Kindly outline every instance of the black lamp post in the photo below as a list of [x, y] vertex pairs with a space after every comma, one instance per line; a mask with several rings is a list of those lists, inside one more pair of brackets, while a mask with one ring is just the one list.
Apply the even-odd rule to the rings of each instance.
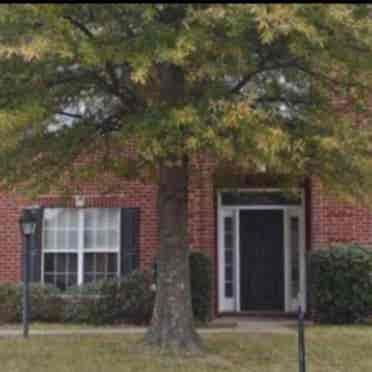
[[305, 348], [305, 332], [304, 317], [304, 313], [301, 306], [299, 306], [298, 311], [298, 342], [299, 364], [299, 372], [306, 372], [306, 367]]
[[29, 329], [28, 318], [29, 320], [29, 283], [30, 261], [30, 253], [31, 239], [36, 229], [36, 224], [37, 222], [32, 209], [28, 208], [23, 210], [19, 222], [21, 231], [24, 237], [23, 254], [24, 252], [23, 269], [23, 309], [22, 313], [23, 331], [23, 337], [26, 338], [28, 337]]

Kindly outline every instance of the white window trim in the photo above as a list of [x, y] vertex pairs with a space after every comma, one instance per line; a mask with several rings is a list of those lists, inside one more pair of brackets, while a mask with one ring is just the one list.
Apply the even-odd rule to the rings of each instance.
[[[84, 237], [85, 211], [88, 209], [106, 209], [97, 207], [91, 208], [55, 208], [51, 207], [45, 209], [72, 209], [78, 211], [78, 226], [76, 230], [78, 233], [78, 245], [77, 249], [45, 249], [44, 245], [45, 237], [45, 220], [43, 217], [42, 226], [42, 240], [41, 247], [42, 245], [41, 264], [41, 282], [45, 285], [45, 254], [52, 253], [73, 253], [77, 254], [77, 263], [78, 267], [77, 276], [77, 285], [84, 285], [84, 253], [117, 253], [117, 276], [120, 277], [121, 273], [121, 237], [122, 233], [121, 228], [122, 228], [120, 208], [106, 208], [109, 209], [117, 209], [119, 213], [118, 230], [119, 239], [118, 240], [118, 248], [98, 249], [84, 249]], [[52, 229], [56, 231], [65, 229], [56, 227]]]

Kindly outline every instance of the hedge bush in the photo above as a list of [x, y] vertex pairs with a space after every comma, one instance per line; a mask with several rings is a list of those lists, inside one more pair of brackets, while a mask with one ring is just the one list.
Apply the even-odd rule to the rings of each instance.
[[0, 324], [7, 323], [13, 323], [19, 320], [20, 309], [21, 297], [21, 286], [8, 283], [4, 283], [0, 285]]
[[72, 323], [82, 323], [100, 325], [123, 323], [134, 324], [139, 325], [148, 324], [151, 318], [154, 302], [155, 295], [151, 288], [151, 279], [148, 274], [138, 271], [134, 271], [124, 278], [120, 280], [109, 280], [98, 282], [97, 284], [84, 286], [77, 288], [70, 289], [65, 297], [64, 314], [64, 321]]
[[323, 323], [345, 324], [362, 322], [366, 319], [371, 308], [372, 290], [372, 282], [371, 278], [372, 266], [372, 254], [365, 249], [359, 246], [340, 246], [312, 253], [310, 260], [310, 297], [313, 318], [317, 321]]
[[[61, 292], [53, 287], [36, 284], [30, 285], [30, 304], [31, 308], [30, 317], [31, 321], [81, 323], [101, 325], [123, 323], [142, 325], [150, 323], [154, 304], [156, 292], [153, 287], [154, 276], [144, 272], [134, 271], [123, 279], [102, 281], [95, 284], [88, 284], [83, 286], [70, 288], [66, 292]], [[209, 258], [201, 253], [193, 252], [190, 256], [190, 261], [192, 300], [194, 315], [195, 319], [204, 322], [210, 319], [212, 292], [212, 266]], [[8, 284], [0, 284], [0, 323], [20, 322], [22, 311], [22, 285]]]
[[204, 254], [199, 252], [192, 252], [190, 255], [190, 269], [191, 285], [192, 303], [194, 319], [203, 322], [209, 321], [211, 317], [212, 297], [212, 283], [213, 279], [212, 274], [212, 264], [210, 258]]
[[97, 302], [100, 295], [100, 288], [103, 282], [99, 282], [97, 283], [89, 283], [82, 286], [76, 286], [68, 288], [67, 290], [63, 292], [63, 299], [64, 303], [63, 310], [63, 321], [67, 323], [88, 324], [99, 324], [99, 318]]
[[149, 276], [137, 271], [126, 277], [121, 283], [119, 293], [118, 293], [121, 305], [123, 317], [126, 321], [132, 324], [142, 324], [149, 323], [151, 319], [155, 300], [155, 293], [151, 288], [152, 282]]
[[63, 305], [62, 317], [63, 322], [69, 323], [84, 324], [97, 324], [97, 305], [96, 307], [97, 300], [96, 296], [90, 295], [70, 295], [63, 297], [64, 304]]
[[[40, 284], [34, 284], [34, 283], [30, 285], [30, 321], [55, 322], [60, 322], [63, 317], [63, 308], [64, 302], [60, 296], [60, 291], [54, 287]], [[23, 307], [19, 306], [18, 316], [21, 320], [21, 313]]]
[[138, 271], [134, 271], [124, 278], [118, 281], [113, 280], [105, 281], [98, 283], [96, 295], [93, 300], [86, 302], [83, 310], [89, 306], [91, 316], [88, 322], [96, 324], [108, 324], [125, 323], [139, 325], [149, 324], [154, 306], [155, 294], [151, 289], [152, 282], [150, 276], [146, 273]]
[[[63, 319], [63, 299], [59, 297], [59, 292], [56, 288], [39, 284], [30, 284], [30, 321], [59, 322]], [[0, 323], [10, 323], [19, 322], [22, 317], [22, 285], [6, 283], [4, 284], [0, 284]]]

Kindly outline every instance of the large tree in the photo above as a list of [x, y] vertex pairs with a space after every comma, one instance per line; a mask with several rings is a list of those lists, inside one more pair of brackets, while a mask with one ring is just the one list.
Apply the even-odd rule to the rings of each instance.
[[[200, 341], [192, 326], [187, 241], [187, 182], [190, 170], [189, 163], [194, 154], [206, 153], [216, 158], [223, 169], [232, 164], [243, 172], [277, 174], [288, 181], [307, 176], [317, 176], [328, 187], [345, 195], [367, 197], [372, 185], [370, 150], [371, 132], [368, 100], [372, 73], [372, 24], [368, 5], [329, 5], [325, 4], [259, 5], [164, 4], [150, 5], [97, 4], [93, 5], [4, 5], [0, 6], [0, 176], [2, 188], [38, 194], [54, 189], [65, 190], [70, 182], [84, 180], [106, 170], [120, 176], [134, 175], [138, 177], [152, 174], [159, 186], [159, 216], [160, 242], [158, 288], [152, 324], [146, 337], [147, 343], [193, 351], [200, 349]], [[94, 161], [88, 168], [76, 166], [78, 158], [94, 152]]]

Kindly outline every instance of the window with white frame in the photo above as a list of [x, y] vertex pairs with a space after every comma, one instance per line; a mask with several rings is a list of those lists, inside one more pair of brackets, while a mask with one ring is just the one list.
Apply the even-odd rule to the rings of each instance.
[[299, 216], [291, 216], [289, 221], [290, 225], [290, 243], [291, 265], [291, 293], [292, 299], [297, 300], [299, 295], [300, 289], [300, 243], [299, 238], [300, 240], [299, 229]]
[[233, 298], [234, 296], [234, 235], [234, 231], [233, 216], [224, 216], [224, 252], [225, 258], [224, 256], [225, 274], [225, 298]]
[[53, 285], [61, 289], [90, 282], [95, 282], [102, 279], [116, 278], [120, 273], [120, 208], [91, 208], [81, 209], [51, 208], [45, 210], [43, 222], [43, 279], [45, 283]]

